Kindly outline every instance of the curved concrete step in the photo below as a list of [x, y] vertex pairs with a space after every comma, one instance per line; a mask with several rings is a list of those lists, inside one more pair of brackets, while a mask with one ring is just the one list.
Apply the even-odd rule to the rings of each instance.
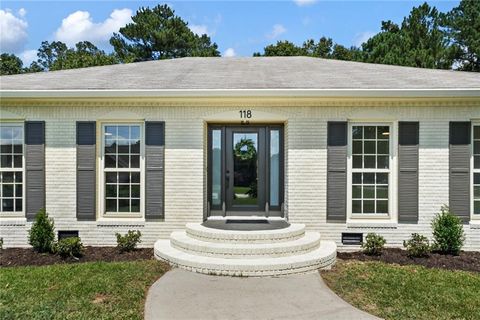
[[209, 256], [225, 258], [249, 258], [276, 257], [307, 253], [314, 250], [320, 245], [320, 234], [317, 232], [305, 232], [304, 236], [295, 240], [269, 243], [227, 243], [202, 241], [191, 237], [184, 231], [176, 231], [171, 234], [170, 238], [171, 246], [179, 250], [189, 253], [204, 256]]
[[207, 274], [237, 276], [269, 276], [282, 275], [312, 271], [321, 268], [329, 268], [335, 263], [336, 257], [336, 244], [332, 241], [321, 241], [320, 246], [316, 249], [310, 252], [304, 254], [282, 257], [250, 259], [233, 259], [213, 257], [200, 256], [184, 252], [172, 247], [169, 240], [158, 240], [154, 246], [155, 258], [164, 260], [175, 266], [195, 272]]
[[296, 240], [305, 235], [305, 224], [291, 224], [288, 228], [269, 230], [239, 231], [225, 230], [205, 227], [200, 223], [186, 223], [186, 231], [187, 235], [198, 240], [210, 242], [219, 242], [226, 243], [224, 242], [239, 243], [266, 243]]

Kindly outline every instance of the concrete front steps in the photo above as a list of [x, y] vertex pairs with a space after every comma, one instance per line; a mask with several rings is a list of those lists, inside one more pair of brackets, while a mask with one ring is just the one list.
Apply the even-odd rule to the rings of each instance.
[[169, 240], [158, 240], [154, 245], [155, 258], [169, 262], [172, 265], [195, 272], [207, 274], [237, 276], [268, 276], [283, 275], [306, 272], [322, 268], [329, 268], [335, 263], [336, 255], [336, 244], [332, 241], [325, 241], [320, 239], [320, 234], [316, 232], [305, 232], [304, 224], [294, 224], [282, 229], [247, 231], [225, 230], [206, 227], [199, 223], [188, 223], [185, 231], [174, 231]]

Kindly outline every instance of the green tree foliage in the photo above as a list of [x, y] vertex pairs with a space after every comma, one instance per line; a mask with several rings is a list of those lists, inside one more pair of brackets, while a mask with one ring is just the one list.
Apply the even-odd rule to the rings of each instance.
[[88, 41], [78, 42], [74, 48], [68, 48], [65, 43], [58, 41], [51, 42], [43, 41], [38, 51], [37, 55], [38, 57], [37, 64], [30, 67], [32, 71], [36, 68], [42, 68], [45, 70], [59, 70], [97, 66], [115, 64], [119, 62], [115, 55], [111, 54], [107, 54], [102, 50], [98, 49], [95, 45]]
[[9, 75], [22, 73], [23, 69], [23, 63], [21, 59], [15, 55], [14, 54], [2, 53], [0, 56], [0, 75]]
[[368, 62], [427, 68], [447, 69], [452, 67], [451, 49], [448, 44], [445, 34], [441, 27], [441, 15], [435, 7], [431, 7], [426, 3], [413, 8], [408, 17], [405, 17], [400, 27], [391, 21], [382, 21], [382, 25], [381, 32], [370, 38], [367, 42], [362, 45], [364, 56], [364, 61]]
[[452, 9], [451, 11], [444, 15], [444, 24], [447, 29], [447, 35], [449, 40], [453, 45], [453, 58], [458, 65], [460, 70], [480, 72], [480, 1], [476, 0], [464, 0], [460, 2], [459, 6]]
[[116, 53], [122, 62], [127, 62], [153, 60], [192, 56], [221, 56], [216, 43], [212, 43], [210, 39], [207, 35], [198, 36], [189, 29], [188, 24], [175, 14], [174, 10], [166, 5], [157, 5], [153, 9], [141, 7], [132, 18], [133, 22], [119, 29], [119, 33], [115, 33], [109, 42], [113, 46]]

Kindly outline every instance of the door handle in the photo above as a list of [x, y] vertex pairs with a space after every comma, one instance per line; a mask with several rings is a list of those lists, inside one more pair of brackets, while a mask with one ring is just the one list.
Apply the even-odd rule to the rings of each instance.
[[226, 185], [228, 189], [230, 177], [230, 173], [229, 170], [226, 170], [225, 177]]

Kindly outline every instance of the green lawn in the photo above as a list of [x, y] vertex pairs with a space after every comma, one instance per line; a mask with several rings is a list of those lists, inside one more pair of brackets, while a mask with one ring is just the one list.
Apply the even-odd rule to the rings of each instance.
[[143, 319], [144, 300], [149, 286], [169, 269], [165, 265], [155, 260], [144, 260], [131, 262], [102, 262], [54, 265], [37, 267], [16, 267], [0, 269], [0, 319], [139, 319]]
[[376, 262], [361, 262], [353, 260], [349, 261], [339, 261], [332, 271], [322, 271], [322, 276], [331, 289], [345, 300], [353, 305], [370, 313], [386, 319], [479, 319], [480, 311], [480, 274], [471, 272], [430, 269], [420, 266], [401, 266]]

